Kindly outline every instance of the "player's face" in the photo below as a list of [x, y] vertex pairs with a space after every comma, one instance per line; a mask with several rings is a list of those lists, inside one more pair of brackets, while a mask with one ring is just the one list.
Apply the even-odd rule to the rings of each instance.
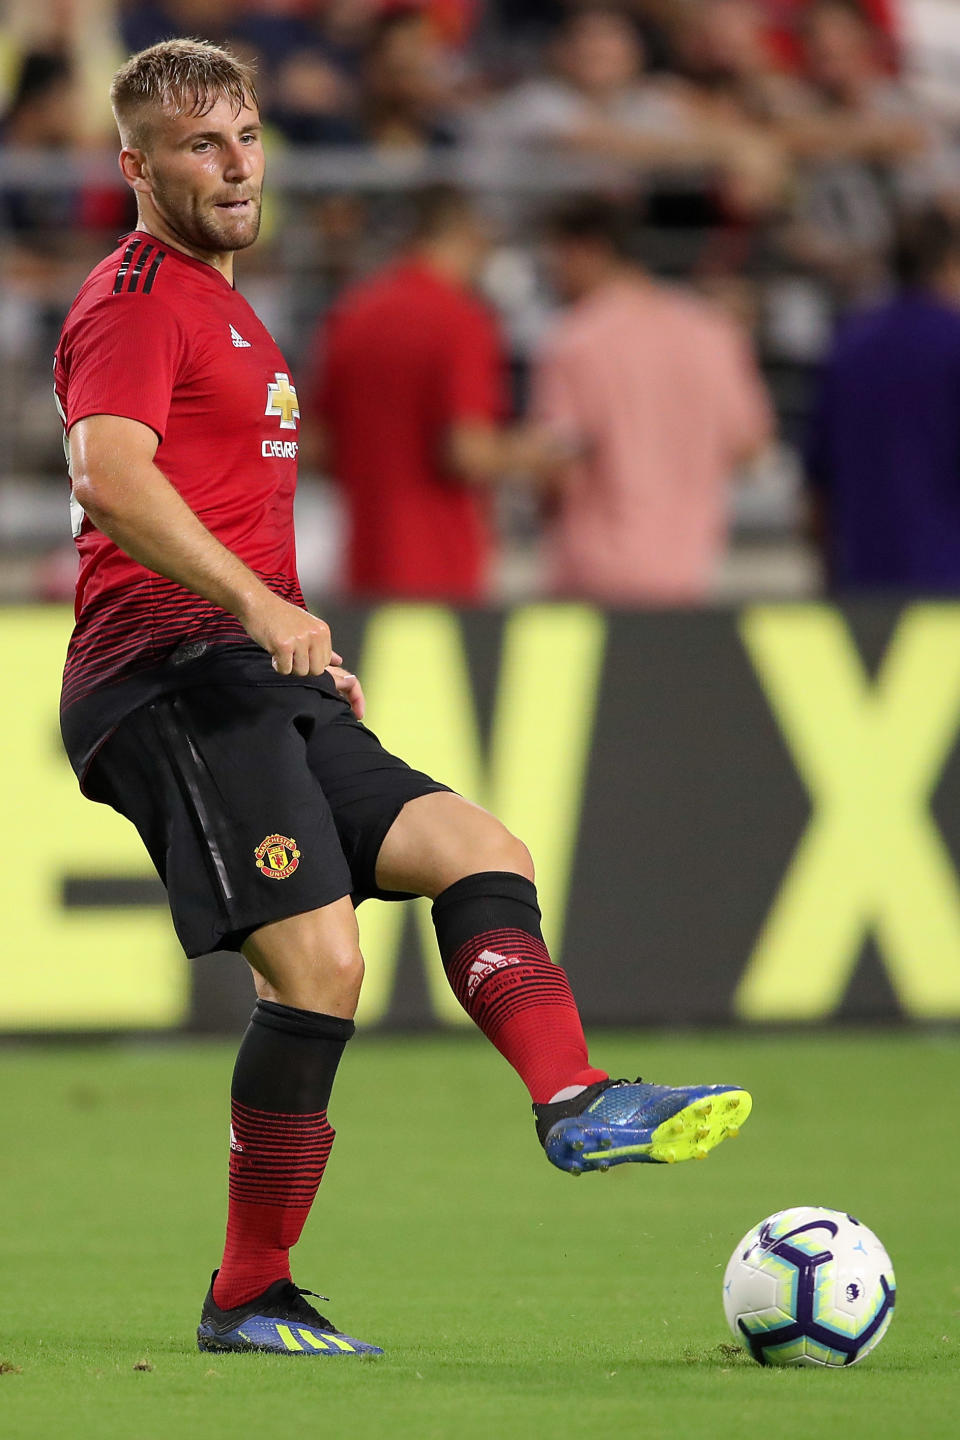
[[204, 116], [164, 114], [153, 127], [145, 164], [153, 204], [174, 237], [195, 251], [221, 254], [245, 248], [256, 240], [260, 225], [261, 195], [265, 164], [258, 111], [245, 105], [238, 114], [232, 101], [222, 97]]

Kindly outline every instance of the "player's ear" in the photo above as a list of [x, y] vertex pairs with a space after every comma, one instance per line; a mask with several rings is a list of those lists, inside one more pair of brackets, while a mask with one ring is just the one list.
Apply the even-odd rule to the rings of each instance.
[[134, 190], [142, 193], [150, 191], [152, 187], [147, 177], [147, 161], [146, 154], [142, 149], [125, 146], [121, 151], [118, 158], [119, 167], [126, 181]]

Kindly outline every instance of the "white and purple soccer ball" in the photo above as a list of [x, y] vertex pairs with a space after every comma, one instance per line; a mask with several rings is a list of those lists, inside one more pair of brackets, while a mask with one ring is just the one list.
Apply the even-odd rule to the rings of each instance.
[[734, 1338], [762, 1365], [842, 1367], [854, 1364], [876, 1347], [890, 1326], [896, 1295], [894, 1271], [886, 1250], [873, 1232], [847, 1213], [816, 1207], [797, 1207], [776, 1213], [751, 1229], [736, 1248], [724, 1272], [723, 1305]]

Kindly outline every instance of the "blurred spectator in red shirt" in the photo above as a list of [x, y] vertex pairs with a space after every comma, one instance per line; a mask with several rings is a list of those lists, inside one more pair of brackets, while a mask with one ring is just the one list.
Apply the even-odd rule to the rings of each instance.
[[736, 467], [756, 456], [772, 437], [773, 421], [769, 399], [741, 332], [723, 312], [696, 296], [658, 283], [631, 263], [621, 214], [606, 202], [585, 200], [556, 215], [550, 227], [550, 255], [555, 284], [571, 307], [550, 334], [539, 361], [534, 388], [536, 418], [580, 456], [562, 476], [548, 521], [547, 540], [551, 588], [557, 594], [583, 596], [614, 604], [693, 603], [706, 598], [727, 537], [728, 489]]
[[413, 246], [398, 260], [347, 291], [318, 333], [313, 374], [304, 409], [306, 438], [344, 494], [348, 513], [347, 588], [363, 597], [434, 597], [469, 602], [485, 598], [492, 544], [487, 485], [507, 476], [537, 473], [555, 463], [558, 447], [522, 426], [505, 426], [505, 367], [500, 336], [493, 315], [471, 289], [471, 281], [488, 250], [487, 228], [468, 199], [450, 187], [434, 186], [419, 194]]

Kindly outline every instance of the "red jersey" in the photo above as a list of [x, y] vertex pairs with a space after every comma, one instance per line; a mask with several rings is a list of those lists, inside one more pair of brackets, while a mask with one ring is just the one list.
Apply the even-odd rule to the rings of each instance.
[[349, 513], [348, 578], [352, 592], [371, 597], [436, 597], [474, 602], [484, 597], [490, 540], [486, 498], [454, 475], [443, 460], [449, 428], [455, 421], [496, 421], [503, 413], [503, 360], [496, 324], [486, 307], [465, 288], [452, 283], [423, 263], [409, 261], [389, 267], [351, 289], [333, 311], [319, 340], [316, 388], [311, 403], [326, 426], [331, 443], [332, 473], [344, 491]]
[[[281, 351], [246, 301], [216, 269], [136, 231], [90, 274], [66, 317], [55, 358], [55, 395], [66, 432], [82, 418], [101, 413], [136, 419], [158, 435], [157, 466], [209, 530], [284, 599], [303, 605], [296, 569], [293, 517], [299, 413], [297, 396]], [[181, 647], [248, 639], [237, 618], [135, 562], [96, 527], [74, 501], [74, 531], [80, 559], [74, 627], [64, 673], [62, 707], [166, 662]]]

